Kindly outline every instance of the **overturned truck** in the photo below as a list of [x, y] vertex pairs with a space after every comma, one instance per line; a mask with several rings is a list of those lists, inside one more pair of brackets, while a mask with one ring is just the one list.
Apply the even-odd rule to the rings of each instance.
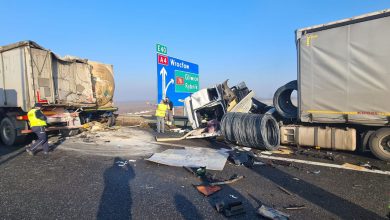
[[[298, 62], [298, 72], [297, 79], [282, 86], [275, 92], [273, 100], [273, 107], [265, 106], [261, 103], [254, 108], [258, 102], [252, 97], [248, 97], [253, 101], [236, 104], [243, 106], [251, 106], [241, 113], [225, 107], [236, 101], [220, 98], [215, 100], [224, 100], [221, 108], [215, 108], [217, 102], [211, 100], [215, 99], [209, 89], [199, 91], [204, 95], [193, 94], [186, 104], [187, 111], [190, 119], [197, 127], [203, 112], [215, 113], [221, 122], [222, 133], [226, 140], [247, 146], [265, 149], [273, 149], [277, 147], [278, 143], [317, 147], [338, 150], [354, 151], [357, 149], [363, 151], [369, 148], [374, 155], [383, 160], [390, 161], [390, 104], [388, 96], [390, 95], [390, 33], [390, 9], [317, 26], [300, 29], [296, 31], [296, 39]], [[297, 105], [293, 104], [291, 95], [294, 90], [298, 91]], [[211, 90], [219, 91], [221, 95], [224, 90], [217, 87]], [[201, 106], [200, 100], [208, 100], [209, 102]], [[274, 125], [277, 120], [278, 128]], [[222, 109], [223, 114], [219, 113]]]
[[27, 134], [31, 132], [27, 120], [27, 113], [35, 103], [40, 103], [44, 106], [43, 113], [48, 117], [48, 130], [61, 130], [64, 134], [75, 133], [82, 124], [91, 120], [103, 120], [113, 124], [115, 118], [113, 113], [117, 110], [113, 104], [114, 87], [113, 66], [69, 56], [61, 57], [32, 41], [23, 41], [13, 44], [0, 47], [0, 138], [4, 144], [9, 145], [19, 142], [23, 142]]

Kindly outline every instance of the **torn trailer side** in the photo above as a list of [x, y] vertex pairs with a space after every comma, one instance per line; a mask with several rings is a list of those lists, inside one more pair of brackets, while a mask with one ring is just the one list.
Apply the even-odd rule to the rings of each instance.
[[[84, 121], [84, 110], [89, 109], [95, 109], [95, 112], [99, 112], [104, 106], [106, 115], [111, 116], [116, 109], [112, 104], [112, 99], [114, 88], [113, 74], [111, 65], [102, 64], [78, 58], [70, 57], [60, 57], [49, 50], [44, 48], [32, 41], [24, 41], [13, 44], [0, 47], [0, 138], [4, 144], [9, 145], [24, 141], [25, 135], [29, 130], [27, 113], [35, 103], [41, 103], [43, 106], [43, 113], [48, 117], [48, 125], [62, 130], [76, 127], [81, 125]], [[98, 69], [99, 65], [107, 69]], [[100, 96], [104, 96], [103, 103], [101, 100]], [[103, 87], [108, 88], [102, 92]], [[95, 73], [100, 71], [100, 75]]]

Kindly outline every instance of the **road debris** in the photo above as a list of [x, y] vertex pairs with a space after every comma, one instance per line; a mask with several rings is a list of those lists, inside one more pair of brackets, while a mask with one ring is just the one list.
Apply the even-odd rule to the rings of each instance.
[[294, 153], [298, 154], [303, 155], [307, 157], [311, 157], [316, 158], [329, 160], [331, 161], [335, 161], [335, 157], [333, 153], [331, 152], [324, 152], [326, 153], [319, 151], [321, 150], [316, 150], [314, 151], [310, 149], [305, 149], [303, 150], [299, 150]]
[[272, 208], [264, 205], [260, 205], [262, 206], [257, 210], [257, 213], [264, 217], [269, 218], [267, 219], [280, 220], [287, 220], [289, 219], [289, 215], [287, 214]]
[[124, 161], [117, 161], [116, 163], [119, 167], [123, 167], [128, 164], [128, 161], [126, 160]]
[[187, 133], [191, 131], [188, 129], [176, 128], [172, 128], [174, 129], [170, 129], [170, 131], [175, 132], [180, 134], [183, 133]]
[[195, 188], [206, 197], [211, 195], [221, 190], [223, 188], [219, 186], [200, 185], [194, 185]]
[[353, 184], [352, 187], [355, 188], [359, 188], [363, 186], [364, 185], [358, 184]]
[[199, 178], [204, 177], [206, 174], [206, 167], [182, 167], [185, 169], [195, 176]]
[[265, 155], [272, 155], [272, 151], [264, 151], [260, 152], [260, 154]]
[[[292, 162], [297, 163], [306, 164], [318, 166], [335, 168], [342, 169], [359, 171], [364, 172], [380, 174], [386, 175], [390, 175], [390, 171], [374, 170], [370, 170], [363, 167], [360, 167], [355, 165], [351, 166], [347, 164], [340, 165], [336, 164], [332, 164], [328, 163], [318, 162], [304, 160], [294, 159], [281, 157], [262, 155], [258, 155], [258, 157], [265, 159], [276, 160], [288, 162]], [[358, 167], [358, 169], [355, 168]]]
[[271, 151], [272, 154], [278, 154], [285, 155], [289, 155], [295, 152], [289, 148], [285, 147], [281, 147], [277, 150]]
[[341, 166], [355, 170], [362, 171], [368, 170], [367, 169], [367, 168], [360, 166], [348, 163], [345, 163]]
[[160, 138], [156, 137], [156, 141], [158, 142], [173, 141], [177, 141], [186, 139], [188, 136], [193, 135], [197, 135], [201, 134], [201, 131], [205, 130], [203, 129], [196, 129], [198, 130], [193, 130], [189, 132], [183, 136], [178, 138]]
[[363, 167], [364, 167], [371, 170], [382, 170], [378, 167], [370, 164], [370, 162], [365, 163], [361, 162], [360, 162], [356, 165]]
[[228, 180], [216, 182], [209, 183], [211, 186], [222, 185], [230, 184], [242, 179], [246, 177], [244, 176], [240, 176], [236, 174], [232, 176], [228, 179]]
[[266, 163], [258, 161], [254, 161], [253, 165], [263, 166], [267, 164]]
[[280, 186], [278, 186], [278, 190], [279, 189], [285, 193], [289, 195], [293, 195], [291, 192], [284, 188]]
[[211, 149], [207, 148], [197, 147], [186, 147], [183, 149], [169, 149], [162, 152], [153, 154], [148, 160], [153, 162], [167, 165], [171, 166], [184, 167], [206, 167], [210, 170], [223, 170], [225, 164], [228, 157], [228, 154], [225, 149], [222, 148], [218, 150]]
[[239, 165], [243, 165], [247, 167], [252, 167], [254, 163], [254, 159], [255, 155], [254, 156], [253, 152], [247, 151], [243, 152], [243, 151], [234, 150], [229, 152], [229, 157], [228, 159], [236, 165], [241, 166]]
[[304, 209], [307, 207], [304, 205], [290, 205], [286, 207], [283, 207], [287, 210], [299, 210]]
[[316, 170], [312, 171], [307, 171], [308, 174], [316, 174], [316, 175], [320, 174], [321, 171], [319, 170]]
[[238, 199], [239, 198], [231, 194], [229, 196], [234, 199]]
[[226, 218], [227, 217], [238, 215], [246, 213], [245, 212], [243, 205], [241, 201], [230, 202], [226, 202], [222, 201], [216, 203], [215, 207], [218, 212], [223, 214]]

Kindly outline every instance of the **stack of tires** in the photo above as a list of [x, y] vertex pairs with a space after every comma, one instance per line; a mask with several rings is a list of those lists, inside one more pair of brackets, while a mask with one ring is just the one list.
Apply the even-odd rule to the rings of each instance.
[[280, 143], [280, 135], [279, 126], [276, 120], [272, 115], [268, 114], [258, 114], [240, 113], [234, 112], [232, 113], [227, 113], [223, 116], [221, 124], [221, 129], [222, 133], [227, 141], [241, 145], [245, 146], [259, 149], [264, 150], [273, 150], [277, 149]]

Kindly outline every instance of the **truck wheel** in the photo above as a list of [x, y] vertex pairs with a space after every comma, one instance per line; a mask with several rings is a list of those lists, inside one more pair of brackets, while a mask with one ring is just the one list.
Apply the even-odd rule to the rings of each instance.
[[109, 116], [107, 124], [109, 128], [110, 127], [111, 127], [115, 125], [116, 121], [116, 119], [114, 115], [110, 115], [112, 116]]
[[371, 136], [369, 145], [372, 153], [377, 157], [382, 160], [386, 161], [390, 161], [390, 128], [382, 128], [378, 130], [373, 134]]
[[[3, 143], [8, 146], [14, 145], [16, 143], [17, 135], [17, 131], [16, 131], [14, 123], [8, 117], [4, 117], [6, 118], [3, 118], [0, 124], [0, 137]], [[22, 139], [23, 139], [24, 136], [20, 136], [21, 138]], [[24, 141], [22, 140], [20, 140], [20, 141]]]

